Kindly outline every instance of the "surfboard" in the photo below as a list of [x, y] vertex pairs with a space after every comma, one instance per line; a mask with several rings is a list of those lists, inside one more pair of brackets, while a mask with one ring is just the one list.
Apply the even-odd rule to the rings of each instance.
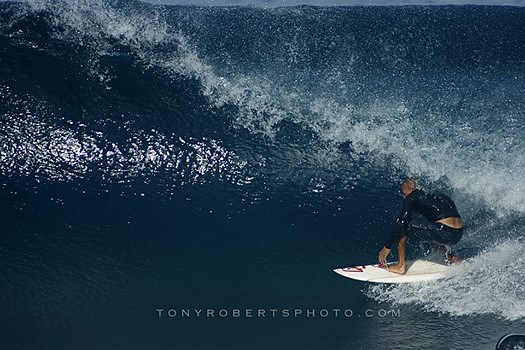
[[405, 262], [406, 270], [406, 274], [402, 275], [387, 271], [386, 269], [378, 264], [370, 265], [358, 265], [334, 269], [335, 272], [345, 277], [355, 280], [376, 283], [408, 283], [433, 280], [445, 277], [447, 271], [450, 267], [444, 262], [420, 259]]

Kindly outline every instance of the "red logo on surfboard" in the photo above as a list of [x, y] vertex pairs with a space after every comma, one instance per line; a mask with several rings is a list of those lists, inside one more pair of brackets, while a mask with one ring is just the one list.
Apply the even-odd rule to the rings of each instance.
[[342, 268], [343, 271], [346, 272], [363, 272], [365, 268], [367, 267], [363, 265], [361, 266], [354, 266]]

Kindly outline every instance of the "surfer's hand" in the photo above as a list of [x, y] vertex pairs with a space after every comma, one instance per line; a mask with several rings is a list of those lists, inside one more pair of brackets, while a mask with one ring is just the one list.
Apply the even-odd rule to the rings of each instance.
[[381, 251], [379, 253], [379, 260], [380, 264], [386, 264], [386, 259], [390, 252], [390, 249], [385, 247], [383, 247]]

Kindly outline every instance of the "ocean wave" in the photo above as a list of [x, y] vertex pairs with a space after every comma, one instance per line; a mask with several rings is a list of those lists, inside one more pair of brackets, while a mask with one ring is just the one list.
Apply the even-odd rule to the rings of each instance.
[[[518, 36], [507, 36], [508, 31], [522, 32], [523, 11], [500, 8], [362, 8], [220, 9], [153, 6], [137, 2], [73, 1], [30, 1], [28, 7], [4, 28], [2, 32], [23, 37], [25, 30], [13, 31], [25, 16], [43, 16], [48, 34], [57, 42], [34, 43], [38, 48], [49, 51], [65, 49], [84, 54], [76, 67], [100, 84], [100, 89], [114, 89], [121, 75], [109, 59], [116, 56], [126, 57], [130, 66], [151, 78], [158, 71], [166, 81], [196, 81], [199, 89], [189, 92], [207, 99], [209, 114], [214, 113], [233, 129], [246, 130], [249, 135], [234, 147], [247, 150], [253, 142], [261, 145], [272, 144], [271, 154], [257, 154], [258, 163], [273, 167], [269, 173], [281, 172], [281, 179], [292, 173], [307, 177], [317, 176], [315, 171], [303, 173], [288, 170], [309, 163], [311, 169], [327, 167], [323, 182], [334, 183], [341, 172], [366, 176], [371, 169], [387, 173], [393, 182], [404, 175], [415, 175], [431, 182], [444, 182], [465, 201], [460, 206], [479, 201], [498, 216], [525, 212], [525, 180], [518, 170], [524, 167], [522, 134], [523, 102], [520, 98], [523, 87], [522, 45]], [[89, 149], [65, 131], [57, 133], [71, 140], [68, 147], [53, 147], [66, 163], [70, 160], [71, 149]], [[101, 159], [97, 147], [91, 142], [93, 159]], [[134, 105], [132, 96], [124, 96], [124, 104]], [[373, 165], [366, 169], [355, 167], [363, 161]], [[40, 147], [35, 140], [27, 140], [34, 148]], [[348, 162], [347, 168], [338, 164], [342, 158]], [[143, 138], [148, 138], [149, 131], [139, 131]], [[83, 167], [70, 164], [74, 173]], [[447, 27], [438, 25], [448, 18]], [[89, 140], [94, 131], [82, 138]], [[486, 23], [498, 23], [494, 28]]]

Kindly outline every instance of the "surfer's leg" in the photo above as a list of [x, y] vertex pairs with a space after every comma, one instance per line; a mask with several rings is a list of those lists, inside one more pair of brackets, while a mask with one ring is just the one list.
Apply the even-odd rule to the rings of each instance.
[[419, 240], [419, 241], [431, 244], [435, 244], [435, 231], [437, 230], [436, 223], [430, 222], [423, 218], [415, 218], [410, 221], [407, 229], [407, 233], [410, 238]]
[[458, 264], [462, 261], [455, 254], [452, 249], [451, 246], [457, 243], [461, 239], [462, 235], [462, 228], [458, 229], [451, 228], [446, 226], [441, 226], [439, 230], [436, 233], [434, 239], [437, 243], [440, 243], [440, 247], [439, 251], [444, 254], [448, 262], [452, 264]]
[[414, 219], [416, 220], [411, 220], [408, 226], [407, 232], [410, 238], [417, 239], [421, 241], [426, 242], [439, 246], [447, 246], [455, 244], [461, 239], [462, 233], [462, 229], [454, 229], [440, 223], [432, 222], [422, 219]]
[[460, 240], [462, 233], [462, 229], [456, 229], [450, 228], [440, 223], [431, 222], [420, 218], [416, 218], [409, 223], [407, 232], [410, 237], [432, 245], [442, 254], [446, 257], [448, 262], [455, 264], [459, 263], [461, 260], [457, 258], [448, 246], [455, 244]]
[[405, 274], [405, 263], [406, 245], [408, 238], [407, 234], [400, 239], [400, 240], [398, 244], [398, 263], [396, 264], [387, 266], [388, 271], [400, 274]]

